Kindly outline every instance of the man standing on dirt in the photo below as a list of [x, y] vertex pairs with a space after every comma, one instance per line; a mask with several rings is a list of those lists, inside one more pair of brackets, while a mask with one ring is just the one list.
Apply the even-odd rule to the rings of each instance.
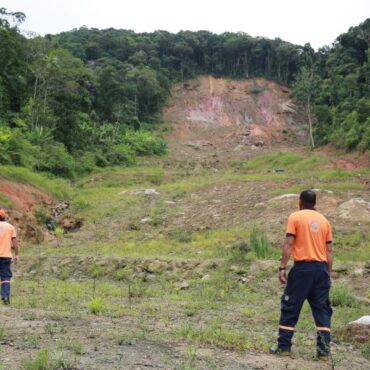
[[[12, 261], [16, 263], [19, 259], [19, 248], [18, 243], [16, 237], [16, 232], [14, 227], [10, 223], [6, 222], [6, 214], [4, 210], [0, 209], [0, 267], [1, 289], [1, 298], [4, 304], [10, 304], [10, 281], [12, 276], [11, 265]], [[12, 247], [14, 250], [15, 255], [12, 259]]]
[[[317, 355], [320, 360], [327, 362], [330, 350], [330, 331], [332, 310], [329, 298], [329, 292], [332, 281], [331, 277], [333, 260], [332, 249], [332, 233], [330, 224], [326, 218], [315, 210], [316, 198], [315, 192], [307, 190], [300, 193], [299, 204], [300, 210], [291, 214], [288, 220], [286, 239], [282, 249], [282, 257], [279, 269], [279, 279], [282, 284], [287, 284], [281, 300], [281, 314], [279, 326], [278, 348], [271, 352], [290, 357], [293, 335], [303, 303], [307, 299], [310, 305], [316, 325], [317, 333]], [[294, 264], [287, 278], [286, 273], [287, 264], [292, 253]]]

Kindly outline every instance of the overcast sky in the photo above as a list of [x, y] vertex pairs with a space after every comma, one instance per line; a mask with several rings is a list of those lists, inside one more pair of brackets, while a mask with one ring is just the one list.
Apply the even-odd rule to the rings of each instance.
[[0, 7], [4, 7], [11, 11], [21, 11], [26, 13], [27, 21], [22, 25], [22, 29], [32, 31], [42, 35], [49, 33], [53, 34], [82, 26], [93, 27], [102, 29], [111, 27], [125, 29], [131, 29], [138, 32], [160, 30], [166, 30], [172, 32], [183, 30], [206, 30], [218, 33], [227, 31], [236, 32], [241, 31], [253, 36], [265, 36], [271, 38], [279, 37], [287, 41], [298, 44], [309, 42], [315, 48], [331, 44], [339, 34], [347, 31], [349, 27], [357, 25], [370, 16], [370, 0], [221, 0], [67, 0], [0, 0]]

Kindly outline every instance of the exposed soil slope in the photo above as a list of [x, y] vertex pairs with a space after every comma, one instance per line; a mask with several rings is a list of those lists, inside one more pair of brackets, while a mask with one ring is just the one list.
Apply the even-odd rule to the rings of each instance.
[[[169, 137], [173, 150], [174, 155], [192, 154], [200, 148], [209, 147], [208, 151], [220, 154], [224, 151], [234, 150], [243, 152], [243, 146], [251, 147], [253, 145], [258, 147], [290, 142], [301, 143], [305, 140], [305, 133], [300, 124], [295, 108], [289, 97], [289, 90], [285, 87], [261, 78], [250, 80], [237, 81], [204, 76], [190, 82], [178, 84], [173, 88], [171, 103], [163, 110], [164, 120], [170, 124], [173, 131]], [[204, 149], [200, 152], [204, 154]]]
[[37, 209], [46, 208], [50, 208], [55, 201], [52, 196], [45, 193], [33, 186], [5, 179], [0, 179], [0, 193], [3, 198], [7, 200], [7, 204], [2, 204], [0, 201], [0, 208], [6, 209], [11, 222], [15, 225], [18, 231], [18, 235], [21, 239], [29, 241], [41, 241], [45, 239], [46, 231], [45, 227], [40, 226], [36, 219], [35, 213]]

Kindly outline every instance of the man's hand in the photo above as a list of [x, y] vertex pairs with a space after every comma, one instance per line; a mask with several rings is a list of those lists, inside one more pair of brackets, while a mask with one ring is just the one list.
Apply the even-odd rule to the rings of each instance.
[[279, 270], [279, 280], [281, 283], [282, 284], [286, 284], [287, 282], [286, 269], [282, 270]]
[[17, 255], [18, 256], [14, 256], [12, 260], [13, 263], [17, 263], [19, 260], [19, 256]]

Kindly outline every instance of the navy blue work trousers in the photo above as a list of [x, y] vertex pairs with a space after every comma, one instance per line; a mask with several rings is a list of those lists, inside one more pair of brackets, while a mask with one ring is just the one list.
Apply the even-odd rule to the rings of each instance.
[[288, 277], [287, 285], [281, 300], [281, 315], [279, 325], [279, 330], [278, 347], [284, 351], [290, 351], [295, 327], [298, 321], [301, 309], [305, 300], [309, 302], [315, 322], [317, 331], [317, 349], [318, 355], [328, 355], [330, 348], [330, 333], [332, 310], [329, 298], [330, 282], [330, 277], [326, 263], [322, 262], [296, 262], [290, 271]]
[[4, 298], [9, 299], [10, 295], [10, 283], [12, 275], [11, 267], [11, 263], [12, 259], [7, 257], [0, 257], [0, 268], [1, 298]]

